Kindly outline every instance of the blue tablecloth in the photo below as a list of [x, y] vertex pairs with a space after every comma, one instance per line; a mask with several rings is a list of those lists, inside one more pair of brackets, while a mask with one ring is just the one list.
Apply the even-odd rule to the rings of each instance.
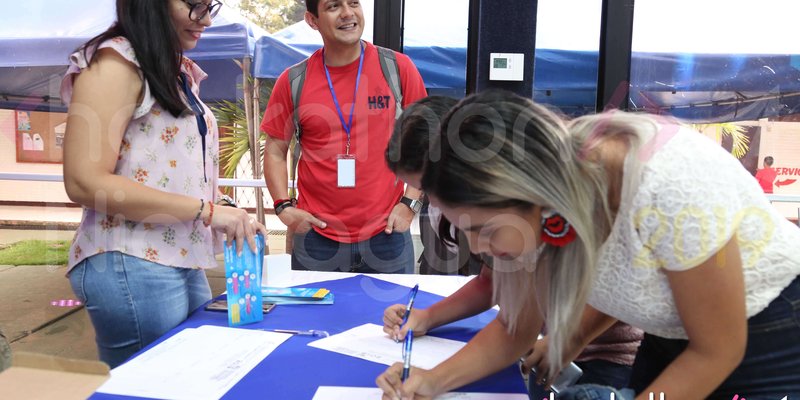
[[[311, 399], [319, 386], [375, 387], [375, 378], [386, 369], [384, 365], [307, 346], [309, 342], [318, 339], [305, 336], [294, 336], [276, 349], [243, 378], [225, 395], [222, 399], [241, 399], [248, 398], [290, 400]], [[322, 329], [333, 335], [366, 323], [382, 324], [383, 311], [388, 305], [405, 302], [409, 292], [409, 288], [359, 274], [351, 278], [301, 285], [305, 287], [322, 287], [330, 289], [335, 295], [334, 305], [279, 305], [259, 323], [243, 326], [247, 329]], [[511, 366], [500, 372], [458, 390], [470, 392], [527, 393], [517, 367]], [[466, 341], [495, 317], [496, 311], [491, 310], [476, 316], [428, 332], [433, 336]], [[190, 316], [186, 321], [140, 352], [140, 354], [183, 329], [207, 325], [227, 326], [227, 313], [205, 311], [201, 308]], [[421, 291], [416, 296], [415, 307], [426, 308], [440, 300], [440, 296]], [[89, 399], [127, 399], [132, 397], [96, 393]]]

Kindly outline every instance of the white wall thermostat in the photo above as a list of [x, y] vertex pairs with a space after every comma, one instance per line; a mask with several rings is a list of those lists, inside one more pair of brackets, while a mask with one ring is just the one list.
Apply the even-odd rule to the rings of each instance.
[[490, 53], [490, 67], [489, 80], [494, 81], [524, 81], [524, 54], [520, 53]]

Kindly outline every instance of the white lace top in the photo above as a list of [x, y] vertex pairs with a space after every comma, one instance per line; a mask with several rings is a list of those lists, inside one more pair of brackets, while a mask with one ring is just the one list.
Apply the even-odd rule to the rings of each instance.
[[664, 270], [679, 271], [692, 268], [707, 260], [736, 234], [741, 253], [746, 293], [747, 316], [751, 317], [765, 308], [800, 272], [800, 229], [778, 214], [766, 198], [757, 182], [736, 159], [728, 154], [716, 143], [702, 135], [686, 128], [665, 135], [675, 135], [661, 140], [662, 145], [643, 166], [638, 188], [633, 189], [631, 199], [623, 199], [611, 233], [601, 250], [595, 283], [588, 303], [605, 313], [654, 335], [667, 338], [687, 338], [672, 295]]

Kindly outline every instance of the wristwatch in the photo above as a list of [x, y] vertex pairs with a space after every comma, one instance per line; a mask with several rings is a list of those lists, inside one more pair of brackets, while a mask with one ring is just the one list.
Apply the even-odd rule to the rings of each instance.
[[224, 194], [220, 194], [220, 195], [217, 200], [218, 200], [218, 204], [225, 206], [233, 207], [236, 208], [237, 206], [235, 202], [231, 197]]
[[408, 198], [410, 197], [403, 196], [399, 202], [409, 207], [415, 214], [419, 213], [421, 209], [423, 204], [420, 200], [414, 199]]

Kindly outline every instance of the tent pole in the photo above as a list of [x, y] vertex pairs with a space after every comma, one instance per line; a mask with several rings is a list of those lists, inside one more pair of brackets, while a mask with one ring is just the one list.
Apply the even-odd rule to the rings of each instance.
[[[260, 139], [260, 108], [261, 110], [260, 101], [260, 95], [261, 83], [260, 79], [253, 77], [253, 86], [251, 95], [253, 100], [253, 104], [252, 109], [253, 109], [252, 124], [255, 129], [255, 137]], [[259, 154], [259, 158], [258, 167], [260, 176], [263, 176], [263, 160], [260, 159], [260, 146], [256, 146], [256, 153]], [[265, 211], [262, 203], [260, 221], [265, 225]], [[259, 200], [263, 200], [263, 195], [262, 190], [258, 187], [258, 192]], [[265, 249], [265, 254], [270, 254], [268, 243]], [[268, 237], [264, 239], [268, 241]]]
[[[258, 142], [260, 135], [260, 92], [261, 82], [259, 78], [252, 77], [253, 86], [251, 90], [252, 102], [252, 125], [254, 128], [254, 136]], [[260, 177], [262, 177], [264, 172], [262, 169], [263, 165], [263, 160], [261, 160], [260, 147], [256, 146], [256, 155], [258, 159], [258, 163], [255, 167], [258, 171]]]
[[[245, 57], [242, 64], [243, 68], [243, 89], [244, 103], [250, 147], [250, 154], [253, 179], [258, 179], [261, 177], [260, 172], [260, 155], [258, 137], [253, 121], [253, 111], [252, 82], [250, 74], [250, 70], [252, 61], [252, 57]], [[265, 222], [262, 192], [261, 188], [255, 188], [256, 216], [257, 220], [263, 224]]]

